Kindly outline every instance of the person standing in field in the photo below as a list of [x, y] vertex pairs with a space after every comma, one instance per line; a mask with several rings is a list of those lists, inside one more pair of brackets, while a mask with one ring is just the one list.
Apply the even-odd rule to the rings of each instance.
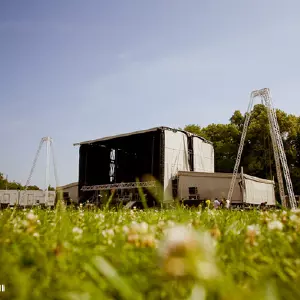
[[225, 198], [222, 198], [220, 204], [220, 208], [223, 208], [221, 209], [225, 208], [226, 203]]
[[229, 209], [230, 207], [230, 202], [227, 198], [226, 203], [226, 209]]
[[214, 208], [217, 209], [218, 209], [220, 205], [220, 200], [219, 202], [218, 198], [215, 198], [214, 203]]
[[209, 210], [211, 202], [208, 198], [205, 202], [206, 204], [206, 208], [208, 208]]

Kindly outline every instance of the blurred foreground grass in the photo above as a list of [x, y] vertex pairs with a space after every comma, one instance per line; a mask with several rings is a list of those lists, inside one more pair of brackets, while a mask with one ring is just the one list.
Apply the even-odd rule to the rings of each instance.
[[15, 210], [9, 209], [0, 211], [0, 283], [5, 285], [6, 291], [0, 294], [0, 299], [167, 299], [300, 299], [300, 214], [296, 212], [275, 211], [263, 212], [256, 211], [192, 210], [179, 208], [171, 210], [97, 210], [69, 209], [60, 204], [56, 210]]

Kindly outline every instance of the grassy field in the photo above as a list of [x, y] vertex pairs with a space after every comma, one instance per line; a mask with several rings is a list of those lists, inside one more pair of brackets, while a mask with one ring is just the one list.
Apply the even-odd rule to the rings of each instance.
[[299, 212], [271, 211], [266, 212], [254, 211], [236, 211], [200, 209], [191, 210], [180, 208], [169, 210], [98, 210], [70, 209], [59, 204], [55, 210], [20, 210], [8, 209], [0, 211], [0, 284], [5, 284], [5, 292], [0, 293], [0, 299], [176, 299], [300, 299], [300, 216]]

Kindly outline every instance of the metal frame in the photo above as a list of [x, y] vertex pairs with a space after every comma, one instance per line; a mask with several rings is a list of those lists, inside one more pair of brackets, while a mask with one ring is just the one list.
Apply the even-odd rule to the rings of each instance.
[[[39, 146], [33, 161], [32, 167], [30, 171], [29, 176], [26, 182], [25, 186], [24, 191], [27, 191], [27, 189], [30, 184], [32, 176], [36, 166], [37, 161], [39, 157], [41, 149], [44, 143], [46, 144], [46, 158], [45, 179], [45, 205], [48, 201], [48, 197], [49, 179], [50, 161], [50, 157], [52, 153], [52, 158], [53, 164], [54, 174], [56, 185], [57, 188], [59, 184], [58, 181], [58, 174], [56, 165], [56, 161], [54, 153], [53, 140], [51, 137], [43, 137], [40, 141]], [[22, 202], [25, 195], [25, 192], [21, 198]]]
[[149, 132], [153, 131], [162, 130], [160, 131], [169, 130], [175, 132], [180, 131], [192, 136], [197, 137], [206, 142], [206, 143], [213, 144], [213, 143], [198, 135], [190, 133], [186, 131], [180, 129], [176, 129], [164, 126], [160, 126], [162, 127], [156, 127], [146, 130], [135, 131], [130, 133], [126, 133], [112, 136], [105, 137], [97, 139], [86, 141], [72, 144], [74, 145], [72, 146], [77, 146], [85, 144], [92, 144], [98, 142], [112, 140], [112, 139], [121, 138], [133, 135], [146, 133]]
[[235, 183], [239, 168], [247, 131], [249, 124], [255, 96], [256, 97], [261, 97], [262, 104], [266, 105], [270, 129], [270, 133], [271, 137], [274, 154], [276, 168], [279, 187], [280, 196], [282, 204], [285, 208], [287, 206], [282, 175], [281, 166], [282, 166], [283, 171], [285, 179], [289, 198], [290, 206], [293, 209], [297, 208], [297, 204], [294, 193], [291, 179], [283, 144], [282, 137], [280, 131], [276, 114], [276, 110], [273, 108], [271, 95], [269, 88], [264, 88], [264, 89], [253, 91], [250, 96], [250, 100], [244, 123], [243, 130], [239, 147], [235, 165], [234, 167], [233, 174], [227, 199], [231, 202], [232, 197], [234, 189]]
[[121, 189], [119, 190], [126, 189], [143, 188], [148, 187], [146, 188], [152, 187], [154, 187], [153, 188], [157, 186], [156, 181], [147, 181], [145, 182], [133, 182], [121, 183], [107, 184], [88, 186], [83, 186], [81, 189], [81, 191], [93, 191], [102, 190]]

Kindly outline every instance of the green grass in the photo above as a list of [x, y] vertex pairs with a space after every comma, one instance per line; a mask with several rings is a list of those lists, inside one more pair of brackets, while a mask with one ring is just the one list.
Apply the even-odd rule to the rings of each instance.
[[[192, 210], [179, 208], [171, 210], [99, 210], [70, 209], [59, 205], [56, 210], [45, 210], [39, 209], [19, 211], [10, 209], [0, 211], [0, 284], [5, 284], [6, 291], [0, 294], [0, 299], [184, 299], [300, 299], [300, 217], [295, 213], [280, 211], [271, 211], [263, 213], [258, 211]], [[167, 228], [172, 228], [173, 232], [168, 234]], [[187, 230], [183, 238], [183, 230]]]

